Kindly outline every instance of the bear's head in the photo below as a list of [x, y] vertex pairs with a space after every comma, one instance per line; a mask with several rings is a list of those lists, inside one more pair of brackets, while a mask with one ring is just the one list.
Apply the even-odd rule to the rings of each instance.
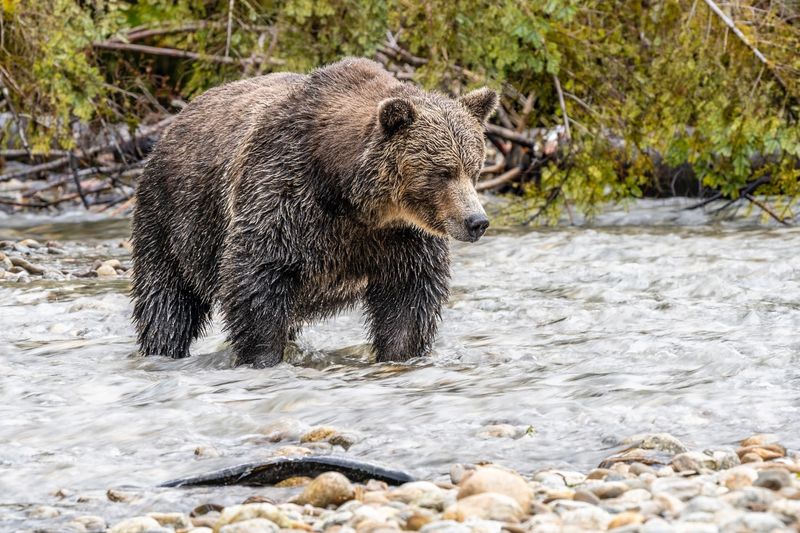
[[394, 176], [388, 219], [407, 223], [438, 236], [450, 236], [461, 241], [474, 242], [482, 236], [490, 223], [475, 191], [475, 185], [484, 162], [485, 150], [483, 131], [485, 122], [497, 106], [498, 96], [493, 90], [482, 88], [472, 91], [456, 100], [434, 93], [420, 93], [387, 98], [378, 104], [378, 121], [384, 143], [388, 173]]

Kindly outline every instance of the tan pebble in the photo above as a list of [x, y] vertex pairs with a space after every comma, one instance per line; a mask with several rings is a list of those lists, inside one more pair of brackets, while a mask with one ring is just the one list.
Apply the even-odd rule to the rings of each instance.
[[98, 516], [87, 515], [74, 518], [71, 522], [73, 524], [79, 525], [79, 529], [81, 529], [87, 533], [97, 533], [106, 531], [107, 527], [105, 520]]
[[620, 463], [616, 463], [609, 469], [611, 470], [618, 473], [623, 474], [628, 474], [630, 469], [630, 465], [626, 463], [618, 462]]
[[98, 277], [116, 277], [118, 272], [112, 267], [104, 264], [99, 266], [96, 270]]
[[755, 453], [746, 453], [740, 456], [741, 463], [759, 463], [765, 461], [759, 454]]
[[600, 505], [600, 499], [592, 492], [588, 490], [580, 489], [575, 492], [573, 499], [576, 501], [580, 501], [592, 504], [593, 505]]
[[482, 428], [475, 434], [479, 438], [485, 439], [500, 438], [515, 439], [519, 437], [524, 433], [521, 430], [514, 426], [509, 424], [493, 424]]
[[502, 494], [512, 498], [517, 502], [521, 509], [525, 510], [529, 508], [532, 497], [531, 490], [526, 481], [518, 474], [492, 467], [484, 467], [477, 470], [460, 484], [457, 498], [461, 499], [483, 493], [493, 493]]
[[200, 516], [194, 516], [190, 518], [194, 527], [207, 527], [213, 529], [222, 513], [213, 511], [204, 514]]
[[134, 517], [122, 521], [116, 524], [108, 530], [108, 533], [148, 533], [152, 531], [156, 531], [160, 532], [165, 530], [155, 519], [148, 517]]
[[413, 513], [406, 521], [405, 528], [406, 530], [417, 531], [427, 524], [434, 520], [435, 516], [433, 513], [418, 510]]
[[181, 513], [161, 513], [154, 512], [146, 514], [147, 516], [156, 520], [160, 525], [172, 527], [174, 529], [187, 529], [192, 527], [192, 523], [188, 515]]
[[761, 459], [766, 460], [777, 459], [786, 455], [786, 449], [782, 446], [778, 444], [765, 444], [763, 445], [749, 446], [738, 448], [737, 453], [741, 459], [746, 454], [754, 453], [758, 455]]
[[134, 495], [115, 489], [110, 489], [105, 493], [109, 501], [116, 502], [128, 502], [134, 500]]
[[243, 506], [244, 505], [255, 503], [262, 503], [275, 504], [275, 501], [273, 499], [263, 495], [256, 494], [249, 497], [242, 502]]
[[213, 529], [218, 530], [224, 526], [238, 522], [258, 518], [263, 518], [275, 523], [280, 527], [291, 527], [294, 523], [285, 516], [283, 512], [274, 505], [267, 503], [254, 503], [250, 504], [236, 505], [224, 507]]
[[123, 268], [121, 262], [117, 259], [111, 259], [103, 262], [102, 265], [109, 266], [112, 268], [117, 269], [121, 269]]
[[390, 503], [389, 499], [386, 492], [382, 491], [369, 491], [362, 494], [360, 500], [364, 504], [376, 505], [377, 504], [381, 505]]
[[778, 436], [774, 434], [758, 434], [748, 437], [740, 442], [740, 447], [760, 446], [772, 444], [777, 444], [779, 440]]
[[754, 469], [747, 467], [736, 467], [719, 473], [718, 479], [720, 484], [731, 490], [738, 490], [752, 485], [758, 475]]
[[300, 441], [302, 443], [306, 443], [326, 441], [332, 437], [338, 434], [338, 431], [334, 428], [326, 426], [319, 426], [313, 428], [305, 434], [301, 436]]
[[212, 528], [208, 527], [196, 527], [194, 528], [190, 529], [185, 533], [214, 533]]
[[444, 520], [455, 520], [461, 522], [470, 519], [493, 520], [518, 523], [526, 514], [515, 499], [508, 496], [489, 492], [485, 492], [460, 499], [446, 510], [443, 516]]
[[445, 503], [445, 491], [433, 483], [425, 481], [419, 481], [406, 483], [393, 490], [387, 495], [389, 499], [421, 507], [442, 510]]
[[213, 458], [220, 457], [219, 451], [215, 448], [211, 446], [198, 446], [194, 451], [194, 455], [200, 457], [204, 457]]
[[311, 477], [301, 476], [296, 476], [287, 478], [273, 485], [278, 488], [288, 488], [301, 487], [306, 485], [312, 481]]
[[548, 489], [545, 493], [544, 502], [547, 503], [557, 500], [570, 500], [574, 499], [575, 495], [575, 491], [572, 489], [562, 488], [564, 489]]
[[386, 482], [370, 479], [364, 486], [365, 491], [386, 491], [390, 488]]
[[389, 523], [375, 520], [364, 520], [359, 523], [356, 529], [357, 533], [382, 533], [395, 532], [399, 531], [399, 527], [395, 524], [390, 522]]
[[41, 519], [54, 518], [60, 516], [60, 511], [56, 508], [51, 506], [41, 505], [36, 507], [35, 507], [28, 512], [28, 517], [35, 519]]
[[34, 249], [37, 249], [41, 247], [41, 244], [37, 241], [33, 239], [23, 239], [16, 244], [20, 244], [19, 245]]
[[615, 498], [621, 495], [627, 491], [629, 487], [626, 483], [617, 481], [618, 482], [608, 482], [595, 486], [589, 488], [589, 490], [595, 494], [599, 499], [606, 499]]
[[260, 518], [255, 518], [236, 522], [219, 528], [219, 533], [278, 533], [280, 528], [268, 519]]
[[294, 499], [295, 503], [304, 504], [308, 504], [318, 507], [325, 508], [331, 505], [337, 506], [349, 500], [353, 499], [355, 495], [353, 487], [349, 480], [343, 475], [337, 472], [327, 472], [318, 476], [313, 480], [304, 488], [303, 492]]
[[614, 515], [608, 525], [608, 529], [612, 529], [632, 525], [638, 525], [644, 523], [645, 518], [637, 512], [627, 511]]
[[659, 477], [669, 477], [674, 475], [675, 471], [671, 466], [667, 465], [657, 470], [656, 475]]
[[608, 476], [611, 472], [611, 470], [602, 468], [598, 468], [591, 471], [587, 476], [587, 480], [601, 480]]
[[297, 446], [289, 445], [278, 448], [273, 454], [275, 456], [287, 457], [288, 456], [304, 456], [313, 454], [312, 450], [306, 447]]

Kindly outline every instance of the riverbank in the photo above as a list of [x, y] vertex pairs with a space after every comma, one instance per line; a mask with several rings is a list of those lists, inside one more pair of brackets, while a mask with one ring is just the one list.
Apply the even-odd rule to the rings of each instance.
[[[601, 531], [624, 533], [734, 533], [743, 532], [766, 533], [790, 532], [800, 530], [800, 455], [783, 447], [775, 435], [755, 435], [741, 441], [738, 447], [722, 447], [711, 450], [689, 451], [681, 441], [668, 434], [646, 434], [627, 439], [625, 448], [603, 461], [597, 468], [585, 472], [551, 469], [519, 473], [496, 464], [452, 465], [449, 477], [406, 483], [395, 488], [377, 480], [354, 484], [339, 472], [324, 473], [313, 479], [293, 476], [277, 485], [293, 489], [283, 500], [263, 496], [263, 489], [249, 488], [242, 504], [222, 506], [212, 500], [190, 509], [177, 507], [171, 512], [152, 512], [129, 517], [109, 525], [109, 533], [265, 533], [313, 531], [336, 533], [388, 533], [405, 530], [427, 533], [543, 533]], [[314, 428], [283, 448], [287, 454], [311, 454], [314, 444], [341, 440], [345, 437], [331, 428]], [[80, 533], [105, 531], [107, 522], [100, 516], [77, 516], [65, 522], [62, 530]], [[128, 505], [136, 497], [123, 491], [108, 490], [109, 505]], [[39, 506], [30, 511], [31, 518], [58, 516], [58, 508]], [[493, 438], [513, 438], [514, 429], [499, 425], [489, 430]], [[286, 427], [275, 426], [272, 437], [285, 436]]]

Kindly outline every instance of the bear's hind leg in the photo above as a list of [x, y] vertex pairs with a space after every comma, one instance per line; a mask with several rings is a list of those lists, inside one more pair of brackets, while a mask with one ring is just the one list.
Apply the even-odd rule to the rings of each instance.
[[134, 271], [133, 283], [135, 300], [133, 315], [142, 355], [160, 355], [175, 358], [182, 358], [188, 356], [190, 343], [200, 335], [210, 319], [211, 305], [200, 298], [192, 291], [188, 289], [177, 273], [168, 267], [152, 273]]

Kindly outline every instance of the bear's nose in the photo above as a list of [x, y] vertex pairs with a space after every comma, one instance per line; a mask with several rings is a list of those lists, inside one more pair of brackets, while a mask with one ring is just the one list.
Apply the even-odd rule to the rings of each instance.
[[485, 232], [489, 225], [489, 220], [484, 214], [474, 214], [469, 216], [465, 220], [465, 225], [470, 237], [474, 240], [479, 239]]

